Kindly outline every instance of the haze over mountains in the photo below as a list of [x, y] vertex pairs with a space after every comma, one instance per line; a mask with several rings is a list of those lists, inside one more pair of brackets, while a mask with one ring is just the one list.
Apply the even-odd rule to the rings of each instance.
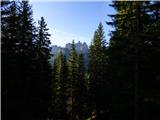
[[[51, 48], [51, 54], [54, 56], [52, 56], [50, 61], [53, 66], [54, 60], [59, 52], [62, 51], [62, 52], [66, 57], [68, 60], [69, 55], [72, 45], [71, 43], [67, 43], [65, 46], [65, 47], [58, 46], [56, 45], [52, 45]], [[75, 43], [75, 47], [77, 54], [83, 53], [84, 57], [85, 66], [87, 66], [88, 62], [88, 56], [89, 50], [87, 45], [84, 41], [83, 43], [79, 41], [78, 43]]]

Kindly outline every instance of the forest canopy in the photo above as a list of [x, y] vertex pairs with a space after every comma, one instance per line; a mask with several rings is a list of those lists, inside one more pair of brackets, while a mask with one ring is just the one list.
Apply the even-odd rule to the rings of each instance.
[[1, 63], [2, 87], [2, 119], [7, 120], [15, 119], [18, 120], [122, 120], [160, 120], [160, 69], [160, 2], [156, 1], [113, 1], [110, 7], [113, 7], [116, 11], [114, 15], [108, 14], [113, 21], [106, 21], [106, 26], [109, 25], [113, 27], [113, 31], [110, 31], [110, 40], [106, 42], [105, 30], [101, 22], [99, 24], [93, 35], [92, 43], [89, 47], [89, 51], [87, 67], [84, 58], [84, 53], [76, 51], [74, 39], [68, 56], [67, 58], [63, 51], [61, 51], [55, 56], [52, 66], [50, 62], [52, 56], [51, 51], [51, 43], [49, 29], [44, 17], [39, 18], [36, 26], [33, 16], [32, 7], [28, 1], [12, 1], [6, 0], [1, 2], [1, 53], [2, 59]]

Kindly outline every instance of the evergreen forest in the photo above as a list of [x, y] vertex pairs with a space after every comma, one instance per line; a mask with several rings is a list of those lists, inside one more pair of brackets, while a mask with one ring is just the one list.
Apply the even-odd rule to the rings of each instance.
[[99, 24], [93, 35], [92, 41], [89, 47], [89, 61], [86, 68], [85, 66], [84, 55], [76, 52], [74, 39], [73, 40], [68, 60], [62, 51], [58, 55], [57, 54], [52, 66], [49, 60], [53, 56], [51, 53], [51, 43], [49, 29], [44, 17], [40, 17], [38, 21], [33, 20], [33, 14], [32, 7], [28, 1], [24, 0], [18, 1], [2, 0], [1, 3], [1, 83], [1, 108], [2, 112], [1, 116], [2, 120], [160, 120], [160, 36], [160, 1], [112, 1], [111, 5], [105, 7], [112, 7], [116, 10], [116, 14], [107, 14], [113, 21], [106, 21], [106, 26], [108, 25], [113, 27], [113, 31], [110, 31], [110, 39], [108, 42], [105, 38], [105, 30], [101, 22]]

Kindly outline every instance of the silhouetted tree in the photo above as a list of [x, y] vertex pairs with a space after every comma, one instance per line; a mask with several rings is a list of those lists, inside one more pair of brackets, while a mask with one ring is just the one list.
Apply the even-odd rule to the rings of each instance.
[[[153, 43], [152, 45], [151, 38], [154, 42], [154, 35], [155, 31], [149, 27], [152, 24], [151, 19], [153, 18], [154, 10], [148, 11], [154, 3], [147, 1], [139, 1], [141, 2], [134, 1], [130, 2], [124, 1], [120, 2], [118, 1], [114, 1], [112, 6], [117, 10], [117, 15], [110, 15], [114, 21], [107, 23], [115, 27], [115, 31], [112, 32], [112, 36], [110, 40], [109, 53], [109, 71], [110, 69], [109, 75], [112, 79], [113, 91], [114, 96], [112, 101], [112, 118], [132, 119], [138, 120], [139, 119], [152, 119], [146, 116], [145, 112], [140, 114], [139, 110], [140, 111], [144, 110], [145, 106], [145, 100], [149, 94], [145, 91], [150, 88], [144, 89], [147, 84], [147, 82], [151, 84], [154, 78], [153, 79], [154, 74], [151, 78], [150, 73], [155, 70], [150, 66], [151, 60], [151, 56], [147, 54], [152, 51], [154, 53], [158, 55], [156, 51], [152, 49]], [[153, 32], [151, 36], [146, 32], [150, 29]], [[146, 114], [149, 116], [152, 114]], [[123, 104], [123, 109], [121, 108]], [[154, 116], [153, 118], [158, 118]]]
[[92, 111], [96, 111], [96, 119], [100, 119], [100, 116], [103, 114], [107, 114], [105, 113], [106, 109], [106, 105], [107, 106], [110, 104], [107, 102], [109, 99], [106, 94], [108, 85], [106, 84], [108, 83], [106, 78], [107, 70], [107, 62], [106, 45], [106, 41], [104, 35], [103, 27], [101, 23], [100, 23], [96, 31], [95, 31], [92, 45], [90, 46], [89, 61], [89, 81], [90, 79], [89, 86], [89, 90], [90, 98], [91, 106], [90, 104]]
[[42, 120], [42, 118], [45, 119], [47, 118], [47, 113], [49, 106], [49, 100], [51, 96], [50, 92], [51, 74], [51, 67], [49, 61], [49, 60], [51, 56], [50, 40], [49, 38], [50, 34], [48, 32], [47, 24], [46, 24], [44, 19], [42, 16], [41, 18], [38, 22], [37, 32], [36, 41], [34, 42], [35, 46], [35, 67], [36, 67], [35, 71], [36, 79], [35, 83], [37, 84], [34, 89], [35, 93], [34, 92], [34, 97], [32, 97], [32, 101], [33, 100], [35, 99], [36, 103], [34, 103], [36, 111], [37, 111], [37, 116], [39, 116]]
[[[32, 11], [31, 7], [27, 1], [2, 1], [1, 11], [2, 11], [2, 42], [2, 84], [4, 87], [2, 88], [3, 100], [4, 106], [2, 106], [2, 111], [4, 111], [3, 118], [6, 119], [44, 119], [44, 115], [47, 110], [46, 105], [48, 101], [46, 97], [48, 93], [47, 93], [46, 89], [48, 89], [47, 83], [48, 84], [50, 69], [48, 61], [50, 55], [49, 44], [49, 40], [47, 37], [46, 32], [41, 34], [45, 34], [45, 37], [40, 36], [37, 40], [35, 35], [36, 30], [33, 21]], [[43, 54], [44, 59], [39, 57], [41, 55], [37, 51], [37, 45], [41, 46], [43, 49], [38, 48]], [[44, 28], [42, 30], [46, 31], [45, 24], [42, 24]], [[46, 43], [38, 44], [38, 41], [42, 41]], [[43, 70], [38, 68], [42, 68], [43, 65]], [[41, 85], [43, 80], [43, 86]], [[43, 113], [40, 116], [39, 113]]]
[[18, 85], [19, 79], [18, 81], [19, 75], [19, 71], [17, 68], [17, 63], [18, 65], [17, 58], [17, 45], [19, 38], [18, 34], [19, 34], [19, 22], [18, 16], [17, 5], [15, 1], [1, 1], [1, 55], [2, 59], [1, 63], [2, 77], [2, 112], [3, 110], [2, 118], [5, 119], [10, 119], [10, 118], [12, 115], [14, 119], [15, 118], [17, 109], [19, 103], [17, 101], [18, 93], [17, 95], [18, 89]]
[[77, 120], [83, 120], [87, 119], [85, 118], [87, 113], [86, 99], [87, 95], [86, 97], [87, 93], [87, 84], [85, 76], [85, 73], [86, 69], [85, 71], [84, 60], [83, 55], [81, 52], [78, 56], [77, 61], [77, 73], [78, 77], [77, 78], [77, 82], [75, 84], [75, 94], [76, 108]]

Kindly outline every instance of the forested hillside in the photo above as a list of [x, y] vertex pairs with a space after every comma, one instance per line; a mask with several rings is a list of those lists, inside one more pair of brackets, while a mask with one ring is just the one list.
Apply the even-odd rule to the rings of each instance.
[[[32, 8], [28, 1], [12, 1], [6, 0], [1, 2], [1, 75], [2, 89], [1, 93], [2, 99], [2, 120], [80, 120], [160, 120], [160, 60], [160, 2], [156, 1], [113, 1], [111, 5], [105, 7], [112, 7], [116, 10], [116, 14], [105, 13], [111, 17], [112, 21], [106, 21], [106, 26], [109, 25], [113, 27], [113, 31], [110, 31], [110, 39], [108, 42], [105, 37], [105, 30], [101, 22], [99, 24], [93, 35], [92, 41], [89, 48], [87, 68], [85, 59], [84, 48], [77, 51], [76, 44], [73, 42], [65, 47], [69, 49], [67, 54], [64, 54], [64, 48], [60, 50], [56, 56], [53, 56], [51, 50], [51, 43], [49, 29], [44, 17], [39, 18], [37, 26], [33, 17]], [[51, 57], [54, 57], [54, 61], [51, 61]]]

